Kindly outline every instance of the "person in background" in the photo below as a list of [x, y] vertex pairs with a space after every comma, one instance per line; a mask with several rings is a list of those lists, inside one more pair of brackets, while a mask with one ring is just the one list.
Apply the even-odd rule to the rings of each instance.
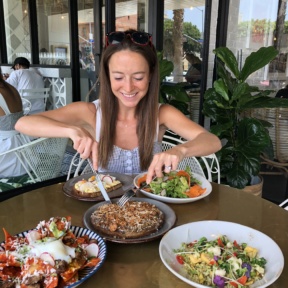
[[[3, 80], [2, 74], [1, 72], [0, 81], [0, 153], [2, 153], [19, 146], [25, 144], [20, 134], [16, 131], [14, 129], [15, 124], [19, 118], [23, 117], [22, 103], [21, 98], [17, 90], [13, 86]], [[26, 172], [17, 158], [14, 153], [10, 153], [0, 157], [0, 178], [10, 177], [15, 176], [19, 176], [25, 174]]]
[[86, 69], [87, 67], [83, 59], [83, 56], [81, 51], [79, 49], [79, 58], [80, 68], [82, 69]]
[[280, 98], [288, 98], [288, 85], [285, 86], [285, 87], [281, 89], [276, 93], [275, 97]]
[[[32, 136], [49, 137], [67, 137], [72, 140], [74, 149], [78, 151], [83, 159], [91, 158], [95, 169], [132, 175], [147, 171], [147, 182], [149, 183], [154, 175], [163, 177], [163, 168], [166, 173], [177, 169], [178, 163], [186, 157], [208, 155], [221, 149], [221, 142], [215, 135], [209, 132], [204, 128], [191, 120], [174, 107], [166, 104], [159, 104], [159, 88], [160, 82], [157, 52], [151, 41], [151, 34], [130, 30], [125, 32], [113, 32], [106, 36], [106, 48], [101, 58], [99, 78], [100, 82], [100, 88], [99, 99], [91, 103], [83, 102], [75, 102], [58, 109], [20, 118], [16, 124], [16, 130]], [[162, 138], [167, 128], [189, 141], [162, 152], [161, 146]]]
[[[32, 69], [30, 69], [30, 64], [29, 60], [23, 57], [16, 58], [12, 67], [10, 68], [14, 70], [10, 75], [4, 75], [4, 79], [10, 84], [12, 85], [19, 91], [22, 89], [29, 89], [44, 88], [45, 84], [42, 76], [36, 72]], [[31, 100], [32, 106], [30, 114], [34, 114], [36, 113], [45, 111], [45, 105], [43, 99], [35, 100]]]

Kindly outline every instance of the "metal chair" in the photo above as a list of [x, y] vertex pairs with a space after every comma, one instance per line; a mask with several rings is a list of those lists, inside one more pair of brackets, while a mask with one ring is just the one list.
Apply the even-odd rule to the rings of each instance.
[[31, 179], [34, 183], [54, 178], [60, 175], [61, 170], [61, 166], [68, 140], [67, 138], [39, 138], [31, 142], [10, 150], [0, 154], [0, 156], [10, 153], [14, 153]]
[[[219, 161], [214, 153], [206, 156], [196, 157], [187, 157], [182, 160], [178, 165], [178, 169], [183, 169], [184, 171], [188, 165], [192, 172], [196, 173], [204, 177], [211, 182], [215, 179], [218, 184], [220, 184], [220, 170]], [[169, 149], [179, 144], [186, 142], [186, 140], [182, 138], [173, 132], [169, 130], [167, 130], [163, 137], [162, 144], [162, 150], [164, 151]], [[203, 165], [200, 165], [202, 161]]]
[[30, 114], [32, 114], [45, 111], [48, 98], [49, 98], [50, 88], [37, 88], [33, 89], [20, 89], [19, 92], [22, 99], [26, 99], [30, 101], [32, 105], [30, 112]]

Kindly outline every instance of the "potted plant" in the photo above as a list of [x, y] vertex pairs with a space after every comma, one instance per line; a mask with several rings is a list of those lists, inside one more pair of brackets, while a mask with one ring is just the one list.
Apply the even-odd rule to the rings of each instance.
[[253, 117], [248, 113], [250, 109], [265, 108], [288, 107], [288, 99], [270, 98], [271, 90], [262, 90], [257, 87], [249, 85], [246, 81], [249, 75], [262, 68], [275, 58], [278, 53], [274, 47], [262, 47], [257, 51], [252, 53], [247, 57], [243, 67], [239, 69], [239, 64], [233, 53], [226, 47], [219, 47], [213, 51], [216, 56], [216, 66], [218, 78], [213, 84], [213, 88], [208, 89], [204, 94], [203, 111], [204, 115], [211, 119], [211, 132], [218, 136], [222, 140], [223, 147], [217, 154], [220, 165], [221, 175], [221, 183], [225, 183], [232, 187], [241, 189], [250, 184], [253, 177], [258, 176], [260, 171], [261, 164], [260, 157], [262, 152], [273, 156], [273, 145], [267, 128], [272, 125], [267, 122]]
[[163, 58], [163, 51], [157, 53], [159, 64], [160, 83], [159, 100], [160, 103], [167, 103], [175, 107], [179, 110], [186, 115], [189, 115], [188, 107], [188, 103], [190, 100], [184, 87], [179, 83], [173, 83], [165, 82], [165, 77], [170, 76], [174, 68], [173, 62]]

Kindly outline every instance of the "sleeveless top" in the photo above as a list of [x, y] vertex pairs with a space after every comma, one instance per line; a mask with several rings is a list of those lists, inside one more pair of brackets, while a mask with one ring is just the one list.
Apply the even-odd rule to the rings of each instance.
[[[0, 116], [0, 154], [14, 148], [18, 147], [26, 143], [27, 139], [14, 129], [15, 123], [16, 125], [17, 120], [23, 116], [23, 111], [18, 112], [14, 113], [11, 113], [3, 96], [0, 93], [0, 106], [7, 115]], [[20, 162], [14, 153], [9, 153], [3, 156], [0, 156], [0, 178], [16, 176], [22, 175], [26, 173], [25, 169], [22, 166]]]
[[[106, 171], [132, 175], [141, 173], [146, 171], [141, 171], [140, 164], [139, 148], [137, 147], [131, 150], [126, 150], [114, 145], [112, 154], [108, 162], [107, 168], [105, 170], [100, 166], [99, 171], [103, 172], [107, 172]], [[96, 140], [98, 143], [100, 139], [100, 135], [102, 120], [102, 113], [99, 99], [93, 102], [95, 105], [97, 110], [96, 127]], [[157, 125], [157, 129], [155, 139], [153, 151], [153, 155], [162, 152], [161, 144], [158, 140], [159, 125]]]

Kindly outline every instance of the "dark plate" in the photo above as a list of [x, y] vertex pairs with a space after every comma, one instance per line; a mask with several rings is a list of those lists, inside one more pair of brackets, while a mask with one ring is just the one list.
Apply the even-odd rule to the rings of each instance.
[[[62, 287], [65, 288], [73, 288], [78, 286], [93, 275], [103, 264], [106, 258], [107, 253], [107, 249], [106, 244], [102, 237], [98, 234], [88, 229], [81, 227], [75, 226], [71, 226], [70, 228], [73, 233], [76, 237], [80, 237], [86, 235], [88, 235], [89, 239], [93, 239], [97, 240], [99, 247], [99, 252], [98, 257], [102, 259], [101, 260], [95, 267], [86, 267], [78, 272], [79, 274], [79, 279], [75, 283]], [[27, 230], [16, 235], [18, 237], [26, 237], [27, 233], [31, 230]], [[2, 282], [1, 278], [0, 281], [0, 287], [2, 283]]]
[[[63, 190], [65, 195], [82, 201], [104, 201], [104, 199], [102, 195], [95, 197], [82, 197], [74, 193], [73, 188], [73, 187], [76, 183], [77, 182], [83, 179], [89, 180], [88, 179], [95, 174], [92, 173], [88, 173], [88, 174], [81, 175], [73, 178], [67, 181], [63, 186]], [[133, 184], [133, 180], [132, 176], [117, 173], [109, 172], [102, 173], [104, 174], [113, 176], [122, 183], [122, 187], [119, 188], [113, 191], [108, 193], [108, 194], [111, 199], [117, 197], [121, 196], [125, 193], [124, 192], [134, 187]]]
[[[131, 201], [147, 202], [153, 204], [163, 212], [165, 216], [165, 220], [164, 224], [158, 231], [146, 236], [138, 238], [130, 239], [115, 238], [110, 236], [105, 235], [94, 228], [92, 224], [90, 219], [93, 212], [100, 206], [108, 202], [103, 202], [96, 204], [91, 207], [84, 213], [83, 220], [84, 225], [89, 229], [99, 234], [105, 240], [118, 243], [127, 243], [125, 244], [134, 243], [141, 243], [151, 241], [159, 238], [173, 227], [176, 221], [176, 215], [174, 211], [170, 207], [163, 203], [159, 201], [151, 199], [145, 198], [140, 198], [134, 197]], [[115, 203], [119, 199], [113, 199], [112, 202]]]

